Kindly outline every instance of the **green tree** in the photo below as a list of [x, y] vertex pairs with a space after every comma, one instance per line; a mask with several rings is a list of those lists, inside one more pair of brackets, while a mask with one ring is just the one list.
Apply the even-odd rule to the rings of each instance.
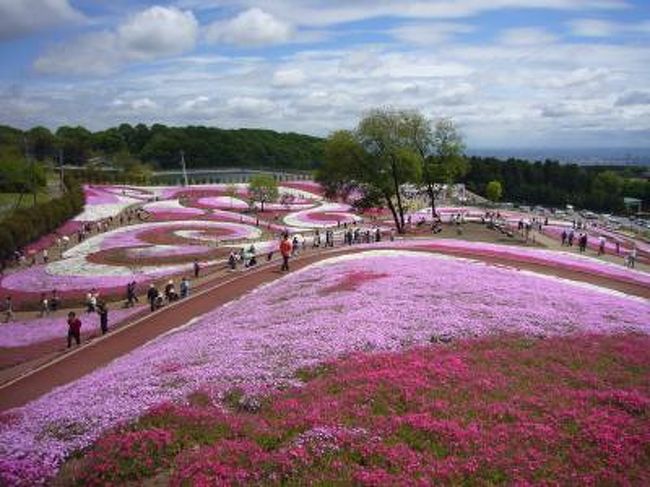
[[412, 129], [417, 149], [422, 159], [422, 178], [421, 182], [430, 200], [432, 216], [436, 215], [435, 201], [445, 184], [452, 184], [467, 173], [469, 165], [464, 155], [465, 148], [462, 137], [451, 119], [442, 119], [437, 122], [433, 130], [431, 128], [431, 122], [418, 113], [412, 117]]
[[57, 129], [56, 134], [64, 155], [64, 162], [69, 164], [82, 165], [86, 163], [90, 155], [91, 151], [92, 133], [83, 127], [79, 126], [75, 127], [63, 126]]
[[596, 210], [606, 210], [615, 211], [621, 209], [623, 205], [622, 194], [624, 183], [623, 178], [613, 171], [608, 170], [598, 174], [592, 182], [590, 196], [590, 205]]
[[339, 131], [332, 134], [326, 143], [324, 165], [317, 173], [317, 179], [322, 182], [329, 193], [340, 193], [358, 188], [364, 196], [363, 201], [367, 205], [370, 201], [385, 204], [392, 213], [398, 233], [403, 233], [405, 228], [404, 219], [404, 206], [400, 188], [405, 183], [418, 181], [421, 173], [421, 155], [417, 150], [410, 122], [414, 112], [384, 108], [371, 110], [359, 123], [355, 131]]
[[501, 199], [503, 192], [502, 184], [498, 181], [494, 180], [489, 182], [486, 186], [485, 193], [486, 191], [486, 196], [490, 201], [495, 202], [499, 201]]
[[262, 213], [264, 210], [264, 203], [276, 201], [279, 194], [277, 183], [273, 176], [266, 174], [259, 174], [252, 177], [249, 184], [249, 189], [252, 201], [260, 203]]
[[56, 140], [54, 136], [48, 128], [40, 126], [38, 126], [29, 130], [26, 135], [30, 150], [35, 159], [39, 161], [43, 161], [47, 158], [51, 158], [55, 154]]

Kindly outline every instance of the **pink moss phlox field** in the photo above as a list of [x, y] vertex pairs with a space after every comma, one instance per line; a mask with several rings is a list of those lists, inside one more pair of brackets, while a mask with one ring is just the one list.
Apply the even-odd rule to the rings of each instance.
[[176, 200], [164, 200], [145, 204], [142, 208], [153, 215], [161, 215], [166, 214], [190, 216], [199, 216], [204, 214], [205, 212], [198, 208], [187, 207], [182, 205]]
[[83, 189], [86, 196], [86, 204], [91, 205], [109, 204], [116, 203], [121, 202], [117, 195], [111, 192], [106, 191], [101, 187], [87, 185], [83, 185]]
[[249, 204], [247, 202], [237, 198], [226, 196], [215, 196], [211, 197], [207, 197], [199, 198], [196, 203], [200, 207], [228, 210], [245, 210], [249, 208]]
[[375, 245], [397, 246], [403, 248], [420, 248], [432, 250], [438, 250], [472, 256], [479, 258], [484, 256], [491, 257], [500, 257], [515, 261], [528, 262], [554, 268], [564, 268], [588, 274], [610, 278], [618, 281], [650, 286], [650, 274], [640, 271], [626, 268], [621, 265], [571, 253], [480, 242], [475, 242], [452, 239], [414, 239]]
[[171, 486], [252, 485], [360, 485], [365, 486], [432, 485], [649, 485], [646, 447], [650, 439], [646, 418], [650, 408], [649, 357], [650, 338], [646, 335], [578, 335], [540, 340], [518, 335], [466, 341], [446, 346], [417, 347], [407, 351], [375, 354], [360, 353], [298, 372], [306, 385], [258, 398], [232, 388], [224, 397], [228, 410], [213, 404], [201, 389], [189, 395], [189, 404], [161, 403], [137, 421], [105, 434], [80, 462], [73, 463], [81, 483], [123, 483], [170, 477]]
[[[41, 342], [59, 338], [63, 344], [67, 331], [67, 316], [47, 316], [47, 317], [24, 320], [18, 320], [7, 323], [0, 324], [0, 348], [24, 347]], [[109, 327], [114, 327], [133, 315], [142, 311], [144, 306], [122, 309], [116, 305], [109, 308]], [[80, 315], [82, 323], [82, 334], [91, 330], [99, 330], [99, 318], [96, 313]]]
[[[75, 450], [89, 445], [104, 431], [120, 423], [132, 420], [160, 402], [179, 400], [203, 386], [217, 394], [236, 386], [252, 392], [284, 384], [293, 384], [295, 371], [351, 352], [393, 350], [429, 342], [432, 337], [460, 338], [503, 333], [515, 333], [543, 337], [561, 334], [636, 332], [649, 333], [650, 309], [646, 301], [513, 270], [421, 253], [381, 251], [336, 258], [306, 268], [263, 287], [228, 305], [213, 310], [186, 327], [150, 343], [75, 382], [62, 387], [11, 413], [13, 420], [0, 424], [0, 457], [4, 458], [2, 476], [17, 475], [32, 483], [55, 473], [60, 462]], [[349, 282], [352, 274], [353, 285], [334, 292], [337, 284]]]
[[339, 224], [350, 223], [354, 221], [361, 221], [362, 219], [351, 212], [352, 208], [348, 205], [339, 203], [324, 203], [317, 207], [296, 212], [292, 212], [284, 217], [284, 223], [290, 226], [302, 228], [320, 228], [335, 227]]
[[323, 196], [325, 192], [322, 186], [318, 183], [314, 181], [284, 181], [281, 183], [281, 187], [291, 188], [307, 192], [312, 193], [319, 196]]
[[[600, 236], [605, 236], [605, 253], [611, 255], [618, 255], [622, 258], [629, 253], [634, 245], [638, 246], [640, 243], [631, 239], [620, 238], [617, 234], [599, 229], [591, 229], [587, 230], [574, 230], [574, 248], [578, 248], [578, 238], [582, 233], [586, 233], [588, 238], [587, 243], [587, 248], [597, 252], [600, 245]], [[543, 228], [543, 233], [561, 242], [561, 236], [563, 231], [571, 232], [570, 228], [549, 225]], [[645, 263], [649, 262], [648, 256], [643, 252], [639, 252], [638, 260]], [[619, 241], [619, 254], [616, 253], [616, 242]]]

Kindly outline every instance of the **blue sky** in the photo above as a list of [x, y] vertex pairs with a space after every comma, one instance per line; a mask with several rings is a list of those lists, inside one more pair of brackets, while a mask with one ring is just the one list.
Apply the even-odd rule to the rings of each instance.
[[380, 106], [418, 109], [431, 118], [451, 117], [462, 130], [469, 147], [650, 147], [650, 0], [184, 0], [151, 2], [144, 0], [0, 0], [0, 104], [0, 123], [21, 127], [83, 125], [95, 130], [125, 122], [207, 125], [225, 127], [259, 127], [324, 135], [339, 128], [352, 128], [367, 109]]

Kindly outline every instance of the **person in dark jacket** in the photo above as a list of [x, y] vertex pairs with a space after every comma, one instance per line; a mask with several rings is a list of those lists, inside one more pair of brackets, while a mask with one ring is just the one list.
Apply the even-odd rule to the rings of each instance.
[[156, 299], [159, 293], [158, 289], [156, 288], [154, 284], [151, 284], [148, 290], [147, 294], [147, 298], [150, 304], [150, 308], [152, 312], [155, 311], [156, 307]]
[[68, 330], [67, 340], [68, 348], [70, 348], [72, 344], [72, 340], [74, 339], [77, 345], [80, 345], [80, 335], [81, 321], [76, 316], [76, 312], [69, 312], [67, 321], [69, 329]]
[[102, 335], [107, 333], [108, 329], [108, 310], [107, 305], [104, 301], [100, 301], [97, 306], [97, 312], [100, 318], [100, 326]]

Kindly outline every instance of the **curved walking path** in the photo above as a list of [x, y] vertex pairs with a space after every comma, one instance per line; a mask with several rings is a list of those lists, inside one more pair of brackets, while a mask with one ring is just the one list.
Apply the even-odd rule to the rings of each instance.
[[[192, 319], [241, 296], [259, 285], [276, 279], [285, 274], [280, 272], [278, 263], [275, 261], [216, 283], [208, 283], [203, 289], [190, 297], [147, 315], [106, 335], [34, 369], [0, 386], [0, 411], [23, 405], [57, 387], [73, 381], [163, 334], [185, 324]], [[593, 284], [650, 299], [650, 288], [639, 284], [623, 282], [583, 272], [527, 262], [523, 262], [508, 258], [486, 256], [463, 250], [432, 250], [423, 245], [419, 247], [415, 244], [407, 248], [383, 243], [378, 249], [391, 249], [442, 253], [482, 261], [490, 264], [506, 266]], [[352, 246], [318, 251], [293, 258], [291, 262], [292, 271], [336, 255], [362, 252], [373, 249], [369, 246], [357, 247]]]

